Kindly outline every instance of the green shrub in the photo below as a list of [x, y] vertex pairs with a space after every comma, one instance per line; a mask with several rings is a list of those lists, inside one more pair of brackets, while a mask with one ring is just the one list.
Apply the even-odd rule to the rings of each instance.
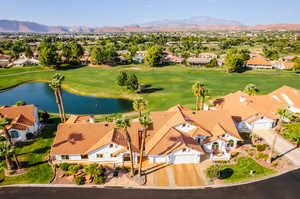
[[94, 164], [90, 164], [84, 167], [84, 172], [88, 175], [89, 175], [93, 177], [100, 176], [104, 176], [104, 174], [106, 170], [102, 165], [98, 165], [97, 163], [92, 163]]
[[82, 165], [78, 164], [74, 164], [76, 165], [70, 165], [68, 169], [68, 171], [71, 175], [75, 175], [79, 170], [83, 168]]
[[68, 170], [71, 165], [72, 164], [67, 163], [63, 163], [59, 165], [59, 168], [64, 171], [68, 171]]
[[26, 102], [24, 101], [17, 101], [16, 104], [16, 106], [21, 106], [26, 105]]
[[256, 155], [256, 159], [260, 160], [261, 159], [266, 160], [264, 161], [268, 160], [268, 155], [264, 153], [261, 152]]
[[256, 147], [257, 151], [261, 152], [266, 150], [268, 146], [267, 144], [260, 144], [256, 145]]
[[94, 176], [93, 182], [96, 184], [104, 184], [106, 179], [106, 177], [104, 176], [96, 176], [95, 178]]
[[221, 169], [220, 165], [216, 164], [214, 165], [210, 166], [212, 167], [207, 168], [206, 173], [207, 177], [211, 178], [209, 179], [219, 178], [220, 174], [220, 169]]
[[75, 179], [75, 183], [78, 185], [82, 185], [85, 184], [85, 178], [83, 176], [79, 176], [74, 178]]

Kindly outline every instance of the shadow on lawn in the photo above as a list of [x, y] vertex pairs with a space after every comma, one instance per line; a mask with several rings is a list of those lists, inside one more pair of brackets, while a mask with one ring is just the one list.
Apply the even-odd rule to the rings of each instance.
[[26, 161], [21, 162], [22, 168], [29, 168], [43, 164], [47, 163], [49, 161], [47, 160], [43, 161], [41, 161], [30, 164], [28, 163], [30, 162]]
[[226, 169], [221, 170], [219, 175], [219, 179], [225, 179], [230, 178], [233, 174], [234, 173], [233, 169], [229, 168], [224, 168]]
[[146, 84], [148, 85], [143, 85], [143, 87], [141, 91], [140, 92], [141, 94], [145, 94], [144, 93], [146, 94], [153, 93], [155, 92], [165, 90], [162, 88], [153, 88], [151, 84]]

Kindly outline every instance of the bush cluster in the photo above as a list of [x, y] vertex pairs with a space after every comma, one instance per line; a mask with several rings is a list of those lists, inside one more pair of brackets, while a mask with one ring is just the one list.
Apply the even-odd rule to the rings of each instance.
[[60, 169], [64, 171], [68, 171], [68, 170], [71, 165], [72, 164], [66, 163], [61, 163], [59, 166]]
[[137, 91], [139, 88], [139, 84], [140, 86], [137, 76], [134, 74], [129, 74], [129, 75], [125, 72], [120, 72], [120, 73], [117, 78], [117, 84], [120, 86], [124, 86], [129, 90], [133, 91]]
[[85, 178], [82, 176], [78, 176], [73, 179], [75, 179], [75, 183], [78, 185], [81, 185], [85, 184]]
[[263, 159], [265, 161], [269, 160], [268, 159], [268, 155], [264, 153], [261, 152], [256, 155], [256, 159], [261, 160], [259, 159]]
[[266, 150], [268, 146], [267, 144], [260, 144], [256, 145], [256, 147], [257, 151], [262, 152]]

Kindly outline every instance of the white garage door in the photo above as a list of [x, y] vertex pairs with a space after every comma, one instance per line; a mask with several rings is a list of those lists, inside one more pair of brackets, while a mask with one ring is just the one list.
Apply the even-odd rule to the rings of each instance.
[[255, 122], [253, 125], [253, 130], [258, 130], [267, 129], [271, 129], [273, 126], [273, 122]]
[[175, 155], [173, 160], [173, 164], [183, 164], [192, 163], [196, 163], [197, 161], [197, 155]]

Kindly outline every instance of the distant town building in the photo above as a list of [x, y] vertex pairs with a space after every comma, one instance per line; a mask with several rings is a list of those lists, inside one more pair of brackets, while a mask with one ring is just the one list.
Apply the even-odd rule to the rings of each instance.
[[246, 63], [246, 67], [252, 69], [272, 69], [273, 67], [272, 63], [268, 61], [264, 58], [258, 57], [252, 57], [254, 58], [250, 58]]

